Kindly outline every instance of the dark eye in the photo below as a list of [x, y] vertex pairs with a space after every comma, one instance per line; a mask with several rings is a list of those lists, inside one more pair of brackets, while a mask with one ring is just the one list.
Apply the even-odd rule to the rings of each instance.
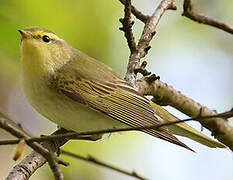
[[42, 38], [43, 41], [47, 43], [50, 42], [50, 38], [46, 35], [45, 34]]

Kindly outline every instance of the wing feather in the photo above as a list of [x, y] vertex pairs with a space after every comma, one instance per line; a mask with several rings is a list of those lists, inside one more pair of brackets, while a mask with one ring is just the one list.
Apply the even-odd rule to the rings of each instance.
[[[53, 80], [56, 80], [56, 88], [70, 98], [79, 103], [85, 104], [88, 107], [92, 109], [100, 112], [131, 127], [136, 127], [148, 125], [157, 125], [161, 123], [154, 115], [154, 111], [149, 102], [145, 97], [140, 94], [130, 86], [126, 82], [122, 80], [118, 80], [117, 82], [112, 82], [102, 83], [99, 81], [88, 80], [84, 78], [76, 77], [76, 81], [72, 81], [73, 77], [69, 77], [64, 75], [64, 73], [56, 73]], [[162, 128], [158, 131], [153, 129], [147, 130], [142, 130], [142, 131], [159, 138], [170, 142], [186, 148], [192, 150], [187, 146], [181, 142], [174, 136], [165, 128]]]

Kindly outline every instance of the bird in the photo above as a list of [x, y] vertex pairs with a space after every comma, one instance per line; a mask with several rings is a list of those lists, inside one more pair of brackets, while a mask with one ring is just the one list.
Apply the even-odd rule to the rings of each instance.
[[[53, 32], [47, 29], [39, 27], [30, 27], [23, 29], [18, 29], [21, 35], [21, 42], [20, 46], [21, 58], [21, 68], [22, 84], [25, 95], [32, 106], [41, 114], [49, 120], [68, 130], [77, 132], [126, 127], [136, 127], [152, 125], [159, 125], [162, 123], [156, 116], [153, 108], [150, 103], [150, 101], [130, 85], [118, 74], [110, 67], [78, 50], [72, 47], [65, 41]], [[140, 131], [177, 145], [192, 151], [194, 151], [172, 134], [165, 126], [159, 129], [145, 129]]]

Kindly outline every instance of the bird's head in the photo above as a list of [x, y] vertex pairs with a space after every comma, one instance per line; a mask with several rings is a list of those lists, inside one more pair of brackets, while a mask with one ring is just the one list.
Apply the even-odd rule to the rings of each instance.
[[32, 76], [37, 74], [39, 76], [45, 73], [52, 72], [67, 62], [72, 54], [72, 49], [66, 42], [51, 31], [44, 28], [36, 27], [28, 27], [30, 28], [21, 29], [17, 30], [21, 33], [21, 55], [22, 65], [23, 71], [26, 71], [32, 75]]

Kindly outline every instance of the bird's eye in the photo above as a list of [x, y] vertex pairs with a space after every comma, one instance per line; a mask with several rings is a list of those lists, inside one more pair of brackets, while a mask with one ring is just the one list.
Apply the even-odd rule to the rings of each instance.
[[47, 43], [50, 42], [50, 38], [46, 35], [45, 34], [42, 38], [43, 41]]

